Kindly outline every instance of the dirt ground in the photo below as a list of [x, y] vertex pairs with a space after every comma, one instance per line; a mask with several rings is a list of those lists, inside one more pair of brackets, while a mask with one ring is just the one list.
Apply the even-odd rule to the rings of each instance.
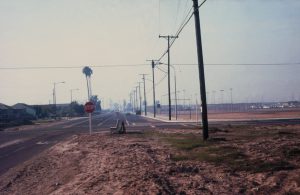
[[201, 135], [197, 129], [181, 130], [158, 129], [154, 131], [138, 131], [120, 135], [107, 132], [90, 135], [85, 134], [75, 135], [67, 141], [59, 143], [32, 159], [10, 170], [0, 177], [0, 194], [300, 194], [300, 125], [287, 125], [273, 126], [269, 125], [253, 126], [229, 126], [211, 127], [210, 132], [210, 139], [202, 142]]
[[[300, 116], [300, 110], [298, 107], [297, 109], [279, 110], [257, 110], [246, 112], [208, 112], [208, 119], [211, 120], [255, 120], [264, 119], [285, 118], [299, 118]], [[184, 112], [180, 111], [179, 113], [178, 111], [178, 120], [190, 120], [195, 121], [196, 119], [196, 112], [192, 110], [191, 114], [191, 116], [189, 112]], [[164, 114], [158, 114], [159, 117], [166, 119], [168, 118], [168, 114], [166, 113]], [[202, 119], [201, 118], [201, 114], [202, 113], [198, 112], [198, 120]], [[175, 118], [175, 114], [173, 113], [172, 112], [172, 116], [173, 120]]]

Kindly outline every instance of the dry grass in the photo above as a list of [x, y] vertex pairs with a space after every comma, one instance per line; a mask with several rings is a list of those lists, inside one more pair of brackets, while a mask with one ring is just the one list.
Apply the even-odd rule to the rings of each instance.
[[[300, 146], [296, 146], [297, 138], [299, 138], [299, 129], [291, 127], [278, 125], [280, 126], [234, 126], [212, 127], [210, 130], [211, 138], [206, 141], [203, 141], [201, 136], [198, 132], [184, 134], [180, 133], [149, 132], [146, 132], [144, 136], [160, 139], [163, 142], [169, 145], [174, 149], [171, 155], [171, 159], [175, 161], [199, 161], [211, 163], [217, 166], [222, 166], [231, 171], [245, 171], [254, 173], [263, 172], [268, 172], [286, 170], [292, 170], [298, 168], [298, 166], [295, 162], [300, 159]], [[261, 149], [259, 143], [252, 147], [254, 148], [250, 148], [246, 145], [252, 142], [258, 142], [261, 140], [269, 140], [273, 140], [269, 144], [274, 144], [273, 151], [270, 151]], [[286, 143], [276, 144], [279, 140], [285, 140]], [[254, 152], [249, 152], [249, 150], [258, 150]], [[261, 143], [261, 147], [264, 148], [264, 143]], [[293, 143], [295, 146], [291, 147]]]

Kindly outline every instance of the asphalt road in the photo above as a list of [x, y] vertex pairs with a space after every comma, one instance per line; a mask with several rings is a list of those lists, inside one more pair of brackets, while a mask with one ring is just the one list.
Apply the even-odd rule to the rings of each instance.
[[[73, 135], [81, 133], [89, 133], [89, 125], [87, 117], [80, 118], [46, 125], [37, 126], [30, 129], [16, 131], [12, 130], [6, 131], [0, 131], [0, 175], [1, 175], [11, 168], [29, 159], [55, 144]], [[92, 120], [93, 132], [109, 131], [111, 127], [115, 126], [118, 119], [124, 121], [128, 131], [145, 130], [153, 130], [158, 128], [162, 129], [166, 128], [170, 129], [174, 128], [187, 129], [196, 128], [199, 124], [188, 122], [164, 122], [157, 120], [131, 114], [124, 114], [116, 112], [105, 112], [98, 115], [94, 115]], [[275, 120], [245, 121], [215, 121], [209, 123], [215, 125], [222, 124], [252, 124], [300, 124], [300, 119], [277, 119]]]

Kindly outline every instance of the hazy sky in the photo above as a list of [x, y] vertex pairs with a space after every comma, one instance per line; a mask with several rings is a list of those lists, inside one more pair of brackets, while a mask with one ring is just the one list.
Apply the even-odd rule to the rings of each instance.
[[[115, 101], [120, 101], [129, 98], [129, 93], [141, 79], [140, 73], [150, 74], [146, 78], [152, 79], [150, 62], [146, 59], [159, 58], [167, 46], [167, 40], [159, 39], [157, 35], [174, 35], [192, 5], [192, 0], [56, 0], [43, 1], [37, 0], [0, 0], [0, 102], [10, 105], [20, 102], [31, 104], [46, 104], [52, 101], [53, 82], [65, 81], [67, 83], [57, 85], [57, 103], [65, 103], [70, 101], [70, 89], [79, 88], [79, 91], [74, 92], [73, 98], [81, 102], [86, 101], [87, 93], [85, 78], [80, 67], [88, 65], [108, 67], [92, 68], [94, 72], [92, 76], [92, 92], [103, 98], [106, 105], [110, 98]], [[215, 102], [221, 101], [220, 89], [224, 90], [224, 103], [229, 101], [229, 89], [233, 88], [234, 102], [300, 100], [300, 0], [208, 0], [200, 9], [202, 38], [208, 97], [208, 103], [212, 102], [212, 90], [216, 91]], [[197, 63], [195, 36], [194, 17], [189, 23], [171, 48], [171, 64], [178, 64]], [[176, 65], [177, 77], [177, 89], [181, 91], [178, 96], [183, 99], [184, 89], [186, 98], [199, 94], [198, 66]], [[209, 64], [259, 64], [262, 63], [297, 63], [292, 65], [262, 66], [215, 66]], [[167, 84], [166, 78], [157, 87], [157, 99], [162, 99], [166, 102]], [[13, 67], [74, 67], [66, 69], [2, 69]], [[146, 87], [148, 104], [152, 103], [151, 83], [147, 80]], [[157, 82], [164, 77], [164, 73], [156, 68], [155, 73]], [[125, 66], [132, 64], [149, 64], [149, 66], [144, 65], [131, 67]], [[174, 91], [173, 71], [172, 73], [172, 91]], [[113, 67], [109, 65], [125, 65], [118, 67]], [[160, 68], [167, 69], [162, 64]], [[162, 61], [167, 62], [166, 56]]]

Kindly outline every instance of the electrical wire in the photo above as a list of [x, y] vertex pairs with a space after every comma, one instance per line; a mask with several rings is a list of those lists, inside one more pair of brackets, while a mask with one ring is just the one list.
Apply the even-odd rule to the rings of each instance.
[[[203, 64], [206, 66], [299, 66], [300, 62], [289, 62], [285, 63], [211, 63]], [[0, 67], [0, 70], [24, 70], [45, 69], [80, 69], [84, 67], [85, 66], [30, 66], [20, 67], [14, 66], [16, 67], [12, 67], [6, 66], [8, 67]], [[99, 65], [89, 66], [92, 68], [131, 68], [138, 67], [149, 66], [149, 64], [117, 64], [113, 65]], [[177, 63], [171, 65], [178, 66], [198, 66], [198, 64], [188, 63]], [[161, 66], [154, 66], [157, 68], [161, 71], [165, 73], [168, 71], [164, 70]]]
[[[167, 77], [167, 74], [165, 74], [158, 82], [154, 84], [156, 88], [159, 84], [161, 84], [163, 80]], [[145, 93], [148, 93], [153, 90], [153, 87], [150, 87], [152, 88]]]
[[176, 26], [179, 13], [179, 9], [181, 4], [181, 0], [177, 0], [177, 6], [175, 20], [173, 29], [174, 28], [176, 27]]
[[[188, 18], [185, 22], [183, 22], [181, 26], [179, 28], [175, 35], [175, 37], [179, 36], [179, 35], [188, 23], [194, 14], [194, 12], [191, 14], [190, 13], [191, 11], [193, 8], [191, 8], [190, 11], [189, 10], [187, 17], [190, 14], [190, 15], [190, 16], [185, 18], [185, 19]], [[167, 54], [169, 49], [171, 48], [174, 43], [176, 39], [174, 38], [172, 39], [171, 40], [171, 41], [167, 49], [166, 50], [161, 56], [158, 60], [159, 61]], [[198, 9], [204, 4], [207, 0], [204, 0], [198, 7]]]
[[161, 17], [160, 14], [160, 9], [161, 5], [160, 4], [160, 0], [158, 0], [159, 3], [158, 8], [159, 6], [158, 11], [158, 32], [160, 32], [160, 22], [161, 24], [160, 17]]
[[162, 80], [161, 78], [156, 84], [155, 82], [155, 86], [158, 86], [167, 76], [167, 74], [165, 74], [163, 78], [162, 76]]
[[167, 73], [167, 71], [158, 66], [156, 66], [156, 68], [165, 73]]
[[[9, 67], [8, 65], [5, 67], [0, 67], [0, 70], [15, 70], [40, 69], [79, 69], [85, 67], [83, 66], [30, 66], [20, 67], [14, 66], [16, 67]], [[112, 64], [110, 65], [91, 65], [88, 67], [95, 68], [115, 68], [130, 67], [134, 67], [149, 66], [149, 64]]]
[[[300, 65], [300, 62], [296, 62], [294, 63], [219, 63], [203, 64], [206, 66], [296, 66]], [[175, 65], [179, 66], [177, 65], [188, 66], [198, 66], [198, 64], [181, 64], [177, 63], [179, 64], [173, 64], [171, 65]]]

